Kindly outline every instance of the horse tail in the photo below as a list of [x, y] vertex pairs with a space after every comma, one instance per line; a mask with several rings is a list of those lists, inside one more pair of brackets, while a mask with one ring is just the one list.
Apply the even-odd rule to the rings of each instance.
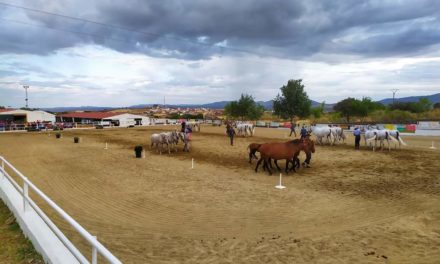
[[376, 132], [373, 137], [369, 139], [366, 140], [369, 142], [375, 140], [376, 140], [377, 136]]
[[254, 135], [255, 131], [255, 126], [253, 126], [252, 129], [252, 135]]
[[400, 136], [399, 132], [397, 130], [397, 138], [398, 140], [402, 145], [407, 146], [407, 145]]
[[394, 142], [399, 143], [399, 141], [394, 137], [390, 135], [389, 138], [390, 139]]
[[347, 137], [345, 136], [343, 128], [341, 128], [341, 138], [344, 139]]

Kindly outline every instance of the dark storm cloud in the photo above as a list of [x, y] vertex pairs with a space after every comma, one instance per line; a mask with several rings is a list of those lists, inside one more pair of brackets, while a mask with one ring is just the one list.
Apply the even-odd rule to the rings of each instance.
[[43, 54], [62, 48], [85, 43], [95, 43], [123, 52], [139, 52], [160, 57], [172, 57], [190, 59], [208, 58], [213, 55], [231, 54], [238, 55], [244, 52], [260, 55], [294, 58], [304, 58], [318, 53], [325, 54], [351, 54], [363, 56], [392, 56], [418, 54], [428, 48], [440, 43], [440, 26], [439, 19], [440, 1], [357, 1], [313, 1], [309, 0], [297, 1], [271, 0], [225, 0], [219, 1], [197, 0], [192, 1], [174, 0], [150, 1], [133, 0], [127, 1], [87, 1], [83, 0], [45, 1], [41, 0], [16, 4], [55, 13], [69, 15], [116, 26], [112, 27], [14, 8], [0, 5], [0, 17], [70, 32], [57, 31], [29, 25], [3, 21], [0, 26], [0, 52], [33, 53]]

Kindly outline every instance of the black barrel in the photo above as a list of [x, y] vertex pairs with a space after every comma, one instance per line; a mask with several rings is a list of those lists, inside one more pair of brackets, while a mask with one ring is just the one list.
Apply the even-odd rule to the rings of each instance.
[[61, 134], [59, 133], [57, 133], [56, 136], [57, 139], [61, 138]]
[[79, 137], [74, 137], [74, 143], [79, 143]]
[[135, 146], [134, 150], [135, 152], [136, 158], [141, 158], [142, 156], [143, 147], [141, 146]]

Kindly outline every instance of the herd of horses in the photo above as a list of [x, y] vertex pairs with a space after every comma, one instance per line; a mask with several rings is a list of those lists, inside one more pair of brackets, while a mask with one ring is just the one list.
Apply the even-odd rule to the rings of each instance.
[[[364, 126], [360, 128], [364, 139], [365, 146], [368, 146], [374, 150], [377, 148], [378, 144], [382, 150], [386, 142], [389, 151], [391, 147], [391, 142], [393, 142], [400, 147], [407, 144], [403, 140], [398, 130], [380, 129], [378, 127], [368, 126]], [[324, 138], [327, 144], [332, 145], [337, 144], [335, 143], [345, 142], [346, 137], [343, 129], [337, 126], [310, 126], [309, 132], [316, 136], [317, 140], [317, 143], [321, 145], [324, 144]]]
[[333, 145], [339, 142], [345, 142], [346, 137], [342, 128], [338, 126], [311, 126], [309, 130], [309, 133], [313, 133], [316, 137], [317, 139], [317, 143], [322, 145], [324, 143], [323, 140], [326, 139], [327, 143], [331, 145]]
[[166, 145], [169, 154], [171, 153], [171, 149], [174, 149], [175, 152], [177, 152], [177, 145], [180, 139], [182, 141], [184, 145], [183, 150], [185, 152], [189, 152], [189, 145], [190, 137], [189, 133], [181, 132], [179, 132], [176, 130], [168, 132], [156, 133], [155, 133], [150, 136], [150, 144], [151, 142], [150, 148], [151, 148], [155, 147], [157, 152], [158, 151], [161, 155], [164, 149], [164, 145]]
[[235, 128], [236, 128], [238, 137], [239, 136], [245, 136], [243, 137], [249, 136], [253, 136], [255, 132], [255, 127], [253, 124], [245, 123], [238, 123], [236, 122], [231, 125]]
[[[290, 141], [284, 142], [266, 143], [260, 144], [256, 143], [252, 143], [248, 146], [249, 156], [249, 163], [252, 163], [252, 159], [259, 159], [255, 168], [256, 173], [262, 161], [263, 163], [263, 169], [268, 171], [271, 176], [273, 169], [271, 161], [273, 160], [278, 170], [281, 170], [276, 162], [279, 160], [286, 160], [285, 171], [286, 175], [290, 171], [295, 172], [300, 166], [300, 162], [298, 157], [301, 151], [305, 153], [307, 158], [303, 164], [305, 167], [309, 167], [309, 165], [311, 158], [311, 154], [315, 152], [315, 145], [314, 141], [309, 137], [311, 136], [307, 136], [300, 139], [295, 139]], [[256, 152], [260, 152], [260, 159], [257, 158]], [[291, 164], [291, 167], [288, 166]]]
[[365, 129], [364, 127], [362, 130], [364, 133], [364, 138], [365, 144], [367, 147], [367, 143], [373, 150], [373, 151], [377, 148], [377, 144], [379, 141], [379, 145], [382, 150], [386, 141], [388, 146], [388, 150], [390, 150], [390, 142], [393, 142], [399, 145], [399, 149], [402, 145], [406, 146], [407, 145], [403, 140], [398, 130], [391, 130], [374, 128], [370, 126]]
[[[260, 165], [271, 174], [273, 169], [272, 160], [273, 160], [278, 170], [281, 170], [276, 161], [285, 159], [286, 163], [284, 171], [287, 173], [291, 171], [296, 171], [301, 165], [298, 156], [302, 150], [306, 155], [306, 160], [301, 164], [305, 167], [310, 167], [311, 156], [315, 151], [315, 142], [310, 137], [314, 134], [317, 143], [321, 145], [325, 143], [332, 145], [345, 142], [346, 136], [343, 129], [337, 126], [310, 126], [308, 129], [308, 135], [300, 139], [296, 139], [285, 142], [267, 143], [253, 143], [248, 146], [249, 163], [252, 163], [252, 159], [258, 159], [255, 169], [257, 173]], [[155, 148], [161, 155], [164, 150], [170, 154], [172, 150], [177, 151], [177, 146], [180, 140], [184, 143], [183, 152], [189, 152], [189, 143], [191, 139], [191, 134], [186, 131], [200, 131], [200, 123], [187, 123], [183, 133], [176, 130], [172, 131], [152, 134], [150, 138], [151, 148]], [[365, 145], [370, 147], [375, 150], [378, 144], [381, 149], [387, 144], [390, 151], [390, 142], [394, 142], [400, 146], [406, 144], [403, 140], [398, 130], [379, 129], [378, 127], [367, 126], [360, 129], [364, 137]], [[233, 127], [237, 130], [237, 135], [248, 136], [253, 136], [255, 131], [253, 124], [243, 123], [232, 123]], [[260, 159], [255, 155], [258, 151], [260, 154]]]

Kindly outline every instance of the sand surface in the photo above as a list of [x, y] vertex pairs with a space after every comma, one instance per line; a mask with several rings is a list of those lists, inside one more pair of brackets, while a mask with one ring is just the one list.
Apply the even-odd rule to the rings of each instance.
[[[254, 173], [255, 161], [248, 165], [246, 146], [252, 142], [288, 141], [288, 130], [257, 128], [253, 138], [236, 138], [236, 146], [229, 146], [224, 127], [203, 126], [200, 133], [194, 133], [190, 153], [183, 153], [181, 143], [177, 153], [159, 155], [148, 147], [151, 133], [174, 128], [168, 126], [129, 129], [81, 130], [64, 131], [61, 139], [56, 139], [54, 133], [0, 133], [0, 155], [4, 156], [106, 246], [125, 263], [440, 263], [440, 149], [430, 150], [432, 140], [440, 148], [440, 137], [403, 137], [408, 146], [390, 151], [370, 151], [363, 146], [359, 152], [354, 150], [352, 137], [348, 138], [347, 143], [334, 146], [317, 146], [312, 159], [312, 167], [283, 177], [284, 190], [274, 189], [278, 182], [278, 172], [271, 176], [261, 170]], [[90, 255], [90, 248], [70, 227], [46, 207], [42, 206], [45, 210], [80, 248], [86, 256]], [[139, 144], [147, 148], [145, 159], [135, 159], [133, 148]], [[81, 144], [73, 144], [73, 136], [81, 137]], [[191, 169], [191, 158], [195, 160], [195, 168]], [[109, 149], [104, 150], [107, 141]]]

